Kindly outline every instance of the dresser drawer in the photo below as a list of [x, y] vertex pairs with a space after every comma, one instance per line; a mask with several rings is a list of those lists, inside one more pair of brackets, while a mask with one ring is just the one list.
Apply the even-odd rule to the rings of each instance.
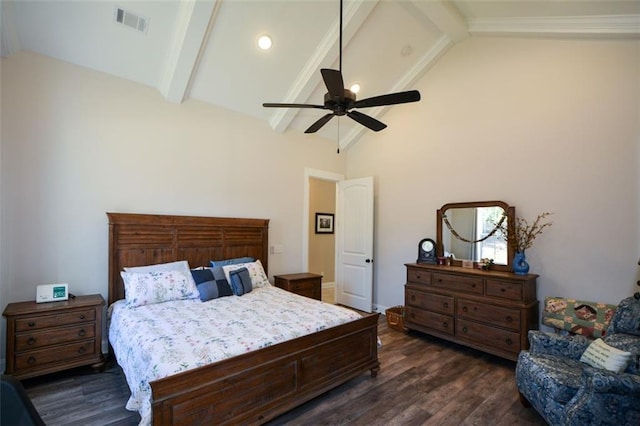
[[15, 355], [15, 364], [16, 370], [29, 369], [42, 366], [51, 363], [62, 360], [68, 361], [77, 358], [85, 357], [94, 355], [95, 351], [95, 340], [89, 340], [61, 346], [53, 347], [20, 353]]
[[453, 315], [454, 311], [454, 298], [452, 297], [422, 292], [411, 289], [407, 289], [407, 304], [424, 309], [450, 315]]
[[407, 307], [406, 311], [406, 320], [427, 328], [428, 328], [452, 335], [454, 334], [454, 318], [451, 316], [444, 315], [433, 312]]
[[409, 268], [407, 271], [407, 281], [416, 283], [425, 284], [427, 285], [431, 283], [431, 272], [425, 271], [418, 269], [413, 269]]
[[515, 330], [519, 330], [521, 324], [520, 311], [517, 309], [506, 308], [462, 299], [458, 299], [457, 314], [460, 317], [471, 319]]
[[462, 292], [478, 294], [483, 294], [483, 278], [467, 277], [450, 274], [433, 273], [431, 283], [432, 286], [458, 292]]
[[491, 346], [501, 350], [508, 351], [517, 354], [520, 350], [520, 337], [519, 333], [504, 330], [458, 318], [456, 325], [456, 336], [460, 339], [476, 343], [485, 346]]
[[77, 341], [95, 337], [96, 333], [95, 327], [95, 323], [87, 323], [76, 326], [52, 329], [18, 334], [15, 339], [15, 348], [16, 352], [57, 344]]
[[523, 289], [523, 284], [518, 282], [486, 279], [486, 293], [488, 296], [497, 297], [509, 300], [520, 301], [524, 300]]
[[55, 315], [32, 316], [28, 318], [16, 319], [15, 324], [15, 328], [16, 332], [28, 331], [70, 324], [73, 324], [95, 320], [95, 309], [88, 309], [62, 313]]

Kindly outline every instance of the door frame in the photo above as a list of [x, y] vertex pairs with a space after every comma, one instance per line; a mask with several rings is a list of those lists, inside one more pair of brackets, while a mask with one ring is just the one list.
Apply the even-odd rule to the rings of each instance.
[[311, 168], [305, 168], [304, 173], [303, 217], [302, 224], [303, 229], [302, 236], [302, 271], [308, 271], [308, 256], [309, 251], [308, 247], [309, 241], [309, 234], [310, 194], [309, 178], [313, 178], [326, 181], [337, 182], [345, 180], [344, 174], [329, 172]]

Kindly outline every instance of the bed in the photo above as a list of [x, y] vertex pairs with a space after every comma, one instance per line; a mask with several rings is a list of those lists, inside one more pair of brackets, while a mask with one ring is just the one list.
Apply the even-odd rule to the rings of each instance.
[[[261, 424], [369, 370], [374, 378], [379, 370], [377, 354], [377, 328], [378, 314], [365, 314], [357, 319], [319, 331], [159, 379], [150, 382], [152, 419], [155, 425], [182, 424]], [[124, 286], [120, 273], [124, 268], [184, 260], [188, 260], [190, 267], [208, 266], [211, 259], [224, 259], [248, 256], [260, 260], [265, 271], [268, 271], [268, 219], [253, 219], [107, 213], [109, 220], [109, 306], [124, 298]]]

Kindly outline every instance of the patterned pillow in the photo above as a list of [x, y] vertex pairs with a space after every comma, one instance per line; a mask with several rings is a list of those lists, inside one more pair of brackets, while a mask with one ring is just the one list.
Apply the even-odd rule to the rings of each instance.
[[606, 344], [602, 339], [598, 338], [592, 342], [582, 355], [579, 361], [584, 362], [593, 367], [612, 371], [616, 373], [620, 373], [625, 370], [631, 359], [631, 353], [617, 349]]
[[257, 288], [269, 286], [270, 284], [262, 266], [260, 260], [256, 260], [255, 262], [224, 266], [222, 267], [226, 278], [230, 283], [229, 275], [230, 271], [242, 268], [247, 268], [251, 279], [252, 287]]
[[228, 259], [216, 261], [211, 260], [210, 263], [212, 267], [223, 266], [234, 265], [238, 264], [254, 262], [256, 258], [250, 257], [242, 257], [238, 258]]
[[166, 263], [134, 267], [127, 267], [123, 268], [125, 272], [155, 272], [178, 271], [182, 271], [188, 273], [190, 269], [188, 262], [185, 260], [181, 261], [178, 261]]
[[[216, 268], [202, 268], [191, 270], [191, 273], [196, 284], [200, 296], [200, 300], [204, 302], [217, 298], [234, 295], [225, 277], [221, 267]], [[217, 273], [213, 273], [215, 269]]]
[[176, 300], [189, 299], [196, 299], [200, 296], [191, 274], [176, 270], [172, 271], [148, 272], [121, 272], [125, 288], [125, 298], [128, 305], [133, 307]]
[[252, 291], [252, 283], [250, 275], [248, 269], [245, 267], [233, 270], [229, 272], [231, 286], [235, 295], [241, 296]]

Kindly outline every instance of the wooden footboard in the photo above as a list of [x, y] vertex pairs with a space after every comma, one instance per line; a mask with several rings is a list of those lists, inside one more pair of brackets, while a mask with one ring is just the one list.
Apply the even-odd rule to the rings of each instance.
[[369, 314], [362, 319], [196, 369], [151, 382], [154, 425], [232, 424], [261, 424], [369, 370], [374, 378], [380, 368], [377, 356], [377, 324], [379, 314]]

